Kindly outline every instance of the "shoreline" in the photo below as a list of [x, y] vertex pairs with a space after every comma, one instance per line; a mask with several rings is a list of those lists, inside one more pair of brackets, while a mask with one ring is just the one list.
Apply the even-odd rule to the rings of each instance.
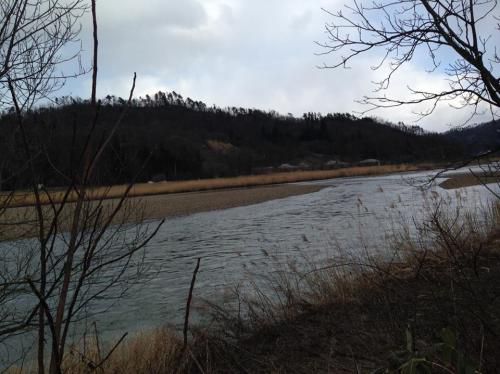
[[[317, 192], [326, 187], [321, 185], [280, 184], [278, 185], [249, 187], [207, 191], [185, 192], [181, 193], [133, 197], [129, 198], [123, 208], [113, 221], [113, 224], [138, 224], [151, 221], [192, 215], [193, 214], [252, 205], [274, 200]], [[36, 211], [34, 206], [8, 208], [0, 217], [0, 241], [21, 239], [36, 237], [38, 227], [36, 223]], [[65, 213], [61, 217], [58, 231], [63, 232], [69, 230], [70, 220], [69, 216], [75, 203], [68, 203], [65, 208]], [[101, 202], [89, 202], [89, 204], [101, 204], [106, 212], [112, 210], [117, 204], [118, 199], [108, 199]], [[42, 206], [47, 217], [52, 217], [51, 206]]]
[[489, 175], [481, 174], [473, 175], [470, 173], [461, 173], [456, 175], [451, 176], [439, 184], [439, 188], [440, 187], [446, 190], [452, 190], [462, 188], [495, 183], [497, 184], [500, 183], [500, 175]]
[[326, 186], [316, 185], [282, 184], [267, 186], [259, 186], [218, 190], [199, 191], [135, 197], [131, 199], [131, 204], [138, 203], [145, 206], [145, 219], [150, 220], [188, 216], [193, 214], [227, 209], [252, 205], [274, 200], [295, 196], [313, 193], [322, 190]]
[[[395, 164], [397, 165], [361, 166], [329, 170], [320, 170], [285, 172], [259, 175], [254, 175], [222, 178], [150, 183], [136, 183], [128, 192], [128, 197], [133, 198], [138, 197], [166, 195], [192, 192], [213, 191], [280, 185], [298, 182], [303, 182], [332, 179], [346, 177], [376, 176], [424, 170], [431, 170], [437, 165], [423, 164]], [[90, 188], [85, 192], [89, 200], [110, 199], [120, 198], [128, 189], [128, 185], [115, 185], [111, 186]], [[0, 200], [8, 201], [9, 208], [35, 205], [34, 193], [28, 192], [2, 192], [0, 196]], [[42, 204], [58, 203], [63, 200], [66, 192], [65, 187], [44, 191], [40, 195]], [[67, 202], [76, 201], [78, 194], [72, 190], [67, 198]]]
[[[395, 174], [430, 169], [430, 165], [410, 165], [400, 164], [327, 170], [307, 171], [203, 180], [139, 184], [133, 186], [124, 206], [112, 221], [112, 225], [137, 224], [206, 212], [252, 205], [278, 199], [317, 192], [326, 187], [320, 184], [298, 184], [301, 182], [316, 181], [348, 177], [365, 177]], [[33, 195], [28, 193], [17, 193], [10, 196], [10, 206], [0, 214], [0, 241], [32, 238], [37, 236], [38, 229]], [[84, 203], [91, 209], [99, 204], [106, 212], [111, 212], [119, 201], [119, 197], [124, 193], [126, 186], [99, 187], [88, 191], [89, 200]], [[69, 230], [73, 203], [70, 196], [59, 220], [58, 228], [61, 233]], [[64, 192], [54, 190], [44, 192], [43, 198], [48, 201], [52, 200], [56, 206]], [[42, 200], [42, 208], [48, 226], [53, 214], [53, 206]]]

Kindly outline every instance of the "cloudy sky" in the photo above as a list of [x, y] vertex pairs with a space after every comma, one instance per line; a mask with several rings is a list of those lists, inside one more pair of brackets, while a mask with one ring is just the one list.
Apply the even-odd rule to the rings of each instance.
[[[373, 91], [374, 86], [369, 83], [380, 78], [382, 73], [369, 69], [375, 62], [375, 56], [358, 59], [350, 69], [324, 70], [316, 67], [333, 61], [331, 56], [318, 56], [322, 50], [314, 41], [325, 41], [324, 25], [330, 18], [321, 8], [335, 11], [342, 8], [345, 0], [188, 0], [99, 0], [98, 5], [98, 17], [100, 42], [99, 84], [98, 92], [100, 96], [112, 94], [126, 98], [134, 71], [138, 74], [136, 95], [152, 94], [158, 91], [176, 91], [184, 96], [220, 106], [254, 107], [266, 110], [271, 109], [300, 116], [304, 112], [355, 112], [365, 109], [354, 101]], [[414, 63], [409, 65], [395, 78], [391, 93], [405, 95], [407, 85], [420, 88], [437, 89], [445, 87], [444, 76], [427, 74], [423, 66]], [[417, 123], [425, 128], [440, 131], [464, 121], [468, 113], [442, 106], [431, 117]], [[394, 122], [401, 121], [412, 125], [417, 118], [408, 107], [380, 111], [371, 114]], [[69, 83], [64, 93], [89, 97], [89, 76]], [[90, 66], [90, 17], [83, 19], [82, 41], [84, 50], [83, 63]]]

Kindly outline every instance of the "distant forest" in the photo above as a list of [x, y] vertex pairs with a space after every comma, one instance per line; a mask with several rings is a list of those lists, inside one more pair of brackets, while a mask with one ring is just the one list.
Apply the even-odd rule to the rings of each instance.
[[[300, 165], [305, 168], [324, 168], [327, 163], [335, 161], [352, 164], [367, 159], [377, 159], [383, 163], [446, 162], [464, 157], [467, 148], [458, 135], [429, 133], [416, 126], [389, 123], [366, 117], [359, 118], [349, 114], [327, 114], [307, 113], [300, 118], [269, 111], [231, 107], [222, 109], [183, 97], [175, 92], [169, 93], [158, 92], [154, 95], [134, 100], [101, 162], [97, 184], [114, 184], [135, 181], [193, 179], [242, 175], [262, 172], [283, 164]], [[36, 157], [38, 183], [48, 186], [62, 186], [78, 165], [73, 164], [86, 141], [94, 113], [87, 102], [78, 98], [64, 97], [56, 100], [55, 104], [38, 108], [28, 113], [25, 120], [32, 152]], [[0, 187], [5, 190], [26, 187], [29, 178], [25, 169], [25, 155], [19, 153], [22, 140], [12, 112], [7, 111], [0, 117], [0, 146], [2, 150], [0, 165]], [[126, 100], [113, 96], [108, 96], [101, 101], [96, 130], [102, 135], [106, 134], [122, 112]]]

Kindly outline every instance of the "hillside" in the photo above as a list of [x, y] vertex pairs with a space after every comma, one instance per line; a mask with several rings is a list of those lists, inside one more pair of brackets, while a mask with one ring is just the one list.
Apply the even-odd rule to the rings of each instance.
[[453, 129], [447, 132], [445, 135], [450, 141], [461, 144], [471, 154], [477, 154], [497, 149], [500, 147], [500, 120], [496, 120], [481, 124], [477, 124], [461, 128]]
[[[202, 102], [184, 98], [176, 93], [160, 93], [134, 100], [100, 165], [98, 184], [114, 184], [135, 181], [194, 179], [252, 174], [286, 168], [317, 169], [357, 163], [366, 159], [377, 159], [384, 163], [400, 163], [430, 161], [449, 161], [462, 157], [463, 147], [450, 136], [424, 132], [421, 128], [380, 122], [372, 118], [360, 118], [347, 114], [327, 114], [306, 113], [301, 118], [253, 109], [209, 107]], [[56, 101], [55, 105], [38, 108], [26, 117], [26, 127], [33, 149], [33, 154], [37, 154], [37, 170], [39, 182], [47, 186], [56, 186], [65, 184], [65, 177], [76, 169], [74, 164], [87, 138], [94, 114], [87, 102], [77, 98], [65, 98]], [[23, 188], [27, 185], [28, 177], [24, 175], [23, 157], [16, 152], [21, 139], [12, 114], [6, 112], [0, 119], [0, 146], [4, 152], [0, 167], [0, 184], [3, 189]], [[95, 129], [102, 134], [108, 133], [124, 107], [125, 100], [109, 95], [102, 102]]]

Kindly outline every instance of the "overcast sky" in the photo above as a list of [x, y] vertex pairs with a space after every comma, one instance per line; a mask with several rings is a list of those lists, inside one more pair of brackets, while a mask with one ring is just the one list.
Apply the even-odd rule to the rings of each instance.
[[[249, 107], [267, 110], [273, 109], [285, 114], [290, 112], [298, 116], [305, 112], [355, 112], [364, 108], [354, 101], [375, 89], [370, 83], [383, 74], [369, 69], [375, 62], [374, 56], [358, 59], [349, 70], [323, 70], [316, 67], [333, 61], [330, 56], [317, 56], [322, 50], [313, 42], [326, 40], [324, 25], [330, 18], [321, 8], [335, 11], [342, 8], [345, 0], [99, 0], [98, 5], [98, 16], [100, 43], [99, 81], [98, 92], [100, 96], [112, 94], [126, 98], [134, 70], [138, 75], [136, 95], [153, 94], [158, 91], [176, 91], [184, 96], [203, 101], [209, 105]], [[405, 94], [407, 85], [428, 89], [445, 87], [444, 77], [437, 74], [429, 75], [422, 66], [412, 62], [394, 80], [391, 93]], [[433, 115], [418, 124], [427, 129], [442, 131], [465, 120], [467, 113], [443, 106]], [[395, 122], [400, 121], [413, 125], [416, 118], [409, 107], [378, 111], [370, 114]], [[64, 93], [85, 97], [89, 96], [89, 76], [69, 83]], [[84, 26], [82, 34], [84, 64], [90, 66], [90, 17], [82, 20]]]

